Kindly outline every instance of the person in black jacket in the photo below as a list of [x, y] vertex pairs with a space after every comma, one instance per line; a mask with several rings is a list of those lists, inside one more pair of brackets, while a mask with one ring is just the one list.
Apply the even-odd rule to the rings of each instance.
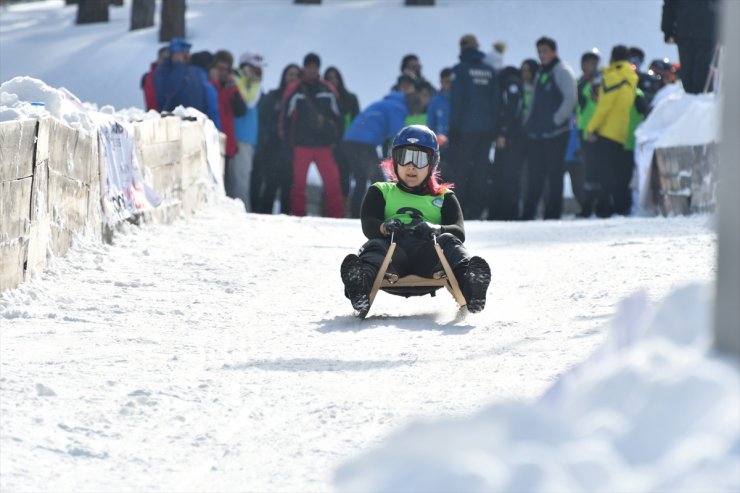
[[661, 80], [656, 74], [651, 71], [647, 72], [643, 72], [641, 68], [645, 60], [645, 53], [640, 47], [629, 47], [629, 61], [633, 64], [638, 75], [638, 88], [643, 92], [644, 100], [647, 104], [649, 106], [653, 98], [661, 86]]
[[493, 168], [492, 184], [489, 205], [488, 220], [517, 220], [519, 216], [519, 209], [522, 169], [525, 154], [526, 138], [523, 128], [524, 103], [522, 81], [519, 68], [512, 66], [507, 66], [499, 72], [500, 83], [502, 94], [502, 101], [499, 131], [496, 141], [496, 150]]
[[457, 186], [457, 192], [466, 217], [479, 220], [483, 210], [487, 205], [489, 190], [490, 164], [489, 155], [492, 143], [498, 132], [500, 101], [498, 78], [493, 68], [483, 62], [485, 56], [478, 48], [478, 42], [474, 35], [467, 34], [460, 39], [460, 62], [453, 67], [452, 83], [450, 99], [450, 115], [449, 136], [452, 156], [449, 171]]
[[[338, 101], [340, 113], [342, 118], [341, 135], [343, 136], [356, 116], [360, 113], [360, 108], [357, 96], [346, 88], [342, 74], [336, 67], [330, 66], [324, 71], [324, 79], [335, 87], [338, 95]], [[347, 199], [350, 189], [351, 163], [351, 156], [347, 156], [342, 151], [342, 145], [337, 145], [334, 149], [334, 153], [335, 159], [339, 168], [340, 180], [343, 196]]]
[[286, 89], [282, 100], [279, 127], [281, 136], [293, 152], [293, 182], [291, 192], [291, 214], [298, 216], [306, 216], [306, 203], [307, 177], [310, 164], [314, 162], [321, 176], [324, 188], [327, 217], [344, 218], [344, 199], [341, 191], [338, 168], [333, 153], [333, 148], [339, 141], [342, 125], [336, 90], [332, 85], [321, 79], [320, 68], [321, 61], [317, 54], [309, 53], [304, 58], [302, 75], [299, 80], [293, 82]]
[[278, 126], [282, 98], [287, 87], [300, 77], [300, 67], [296, 64], [290, 63], [283, 69], [279, 87], [270, 91], [260, 99], [258, 106], [259, 130], [257, 147], [254, 164], [257, 176], [263, 177], [261, 180], [254, 180], [255, 187], [252, 194], [253, 210], [260, 213], [268, 214], [272, 213], [274, 202], [279, 191], [280, 210], [281, 214], [290, 214], [290, 193], [292, 182], [292, 157], [279, 135]]
[[663, 32], [666, 43], [677, 43], [679, 59], [681, 65], [680, 74], [684, 89], [688, 93], [695, 94], [702, 93], [708, 78], [713, 56], [717, 41], [717, 15], [719, 7], [719, 0], [664, 0], [661, 28]]

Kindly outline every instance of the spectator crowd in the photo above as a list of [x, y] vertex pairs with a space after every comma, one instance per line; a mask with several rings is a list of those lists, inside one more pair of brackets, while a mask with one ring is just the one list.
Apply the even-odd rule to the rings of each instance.
[[579, 207], [578, 217], [628, 215], [633, 211], [634, 130], [659, 100], [682, 85], [687, 94], [712, 90], [710, 68], [716, 48], [716, 0], [664, 0], [662, 28], [667, 43], [677, 43], [681, 65], [665, 59], [652, 61], [644, 72], [645, 54], [638, 46], [614, 45], [606, 60], [596, 48], [582, 53], [579, 78], [558, 56], [557, 41], [545, 35], [534, 42], [533, 57], [515, 65], [505, 65], [506, 43], [498, 41], [485, 53], [474, 35], [465, 33], [459, 40], [459, 62], [441, 71], [437, 82], [425, 79], [420, 58], [412, 53], [401, 58], [400, 72], [384, 98], [362, 107], [337, 67], [323, 68], [319, 54], [307, 53], [300, 64], [291, 63], [283, 67], [279, 87], [268, 91], [261, 82], [266, 62], [256, 51], [244, 51], [237, 60], [228, 50], [191, 52], [192, 44], [177, 37], [160, 50], [141, 82], [147, 109], [170, 113], [178, 105], [194, 107], [207, 115], [226, 136], [225, 190], [228, 196], [241, 199], [249, 212], [272, 213], [278, 204], [280, 213], [305, 216], [309, 164], [315, 163], [324, 187], [324, 216], [359, 218], [361, 202], [370, 183], [384, 180], [380, 165], [390, 140], [406, 125], [425, 124], [440, 137], [442, 179], [453, 183], [466, 219], [512, 220], [559, 219], [563, 212], [564, 175], [567, 171]]

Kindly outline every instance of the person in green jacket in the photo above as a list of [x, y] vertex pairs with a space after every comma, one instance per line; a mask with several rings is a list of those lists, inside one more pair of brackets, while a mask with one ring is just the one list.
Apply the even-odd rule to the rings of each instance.
[[586, 128], [596, 109], [596, 103], [599, 86], [602, 80], [602, 75], [599, 68], [600, 57], [596, 48], [584, 53], [581, 58], [582, 75], [577, 82], [577, 91], [578, 101], [576, 107], [576, 125], [580, 147], [578, 154], [578, 160], [581, 166], [583, 182], [579, 203], [582, 207], [578, 217], [588, 217], [591, 213], [588, 204], [588, 198], [596, 188], [600, 188], [599, 175], [596, 168], [591, 165], [593, 161], [593, 143], [588, 141]]
[[596, 94], [598, 86], [601, 81], [599, 75], [599, 64], [600, 58], [596, 49], [585, 53], [581, 56], [581, 62], [582, 76], [577, 80], [578, 102], [576, 107], [577, 127], [581, 132], [582, 141], [586, 141], [586, 128], [591, 118], [596, 110]]
[[421, 98], [423, 106], [415, 113], [409, 113], [404, 122], [406, 126], [415, 125], [427, 125], [427, 110], [428, 104], [435, 92], [433, 86], [429, 83], [425, 81], [415, 83], [415, 91]]

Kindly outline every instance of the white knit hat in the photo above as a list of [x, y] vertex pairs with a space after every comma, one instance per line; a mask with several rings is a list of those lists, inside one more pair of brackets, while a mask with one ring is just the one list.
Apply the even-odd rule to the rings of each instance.
[[248, 51], [241, 54], [239, 61], [240, 66], [245, 65], [250, 65], [255, 67], [262, 68], [267, 65], [263, 57], [259, 53], [253, 52]]

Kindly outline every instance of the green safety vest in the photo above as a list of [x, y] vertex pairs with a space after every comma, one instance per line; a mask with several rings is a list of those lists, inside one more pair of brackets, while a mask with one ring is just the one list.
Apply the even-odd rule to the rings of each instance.
[[577, 121], [576, 126], [581, 132], [583, 139], [585, 140], [587, 136], [586, 126], [587, 127], [596, 110], [597, 105], [592, 96], [592, 82], [587, 82], [582, 89], [582, 93], [586, 100], [586, 105], [582, 108], [578, 105], [576, 107], [576, 111]]
[[530, 91], [524, 90], [523, 95], [523, 121], [525, 121], [528, 117], [531, 106], [532, 97], [534, 92]]
[[416, 125], [427, 125], [427, 113], [422, 113], [414, 115], [408, 115], [405, 119], [404, 124], [405, 126]]
[[385, 202], [384, 217], [384, 221], [395, 219], [399, 219], [403, 224], [415, 224], [422, 221], [429, 222], [435, 224], [441, 224], [442, 219], [441, 215], [441, 211], [444, 201], [444, 197], [448, 190], [439, 195], [418, 195], [406, 192], [399, 188], [395, 182], [377, 182], [372, 185], [377, 187], [383, 195]]

